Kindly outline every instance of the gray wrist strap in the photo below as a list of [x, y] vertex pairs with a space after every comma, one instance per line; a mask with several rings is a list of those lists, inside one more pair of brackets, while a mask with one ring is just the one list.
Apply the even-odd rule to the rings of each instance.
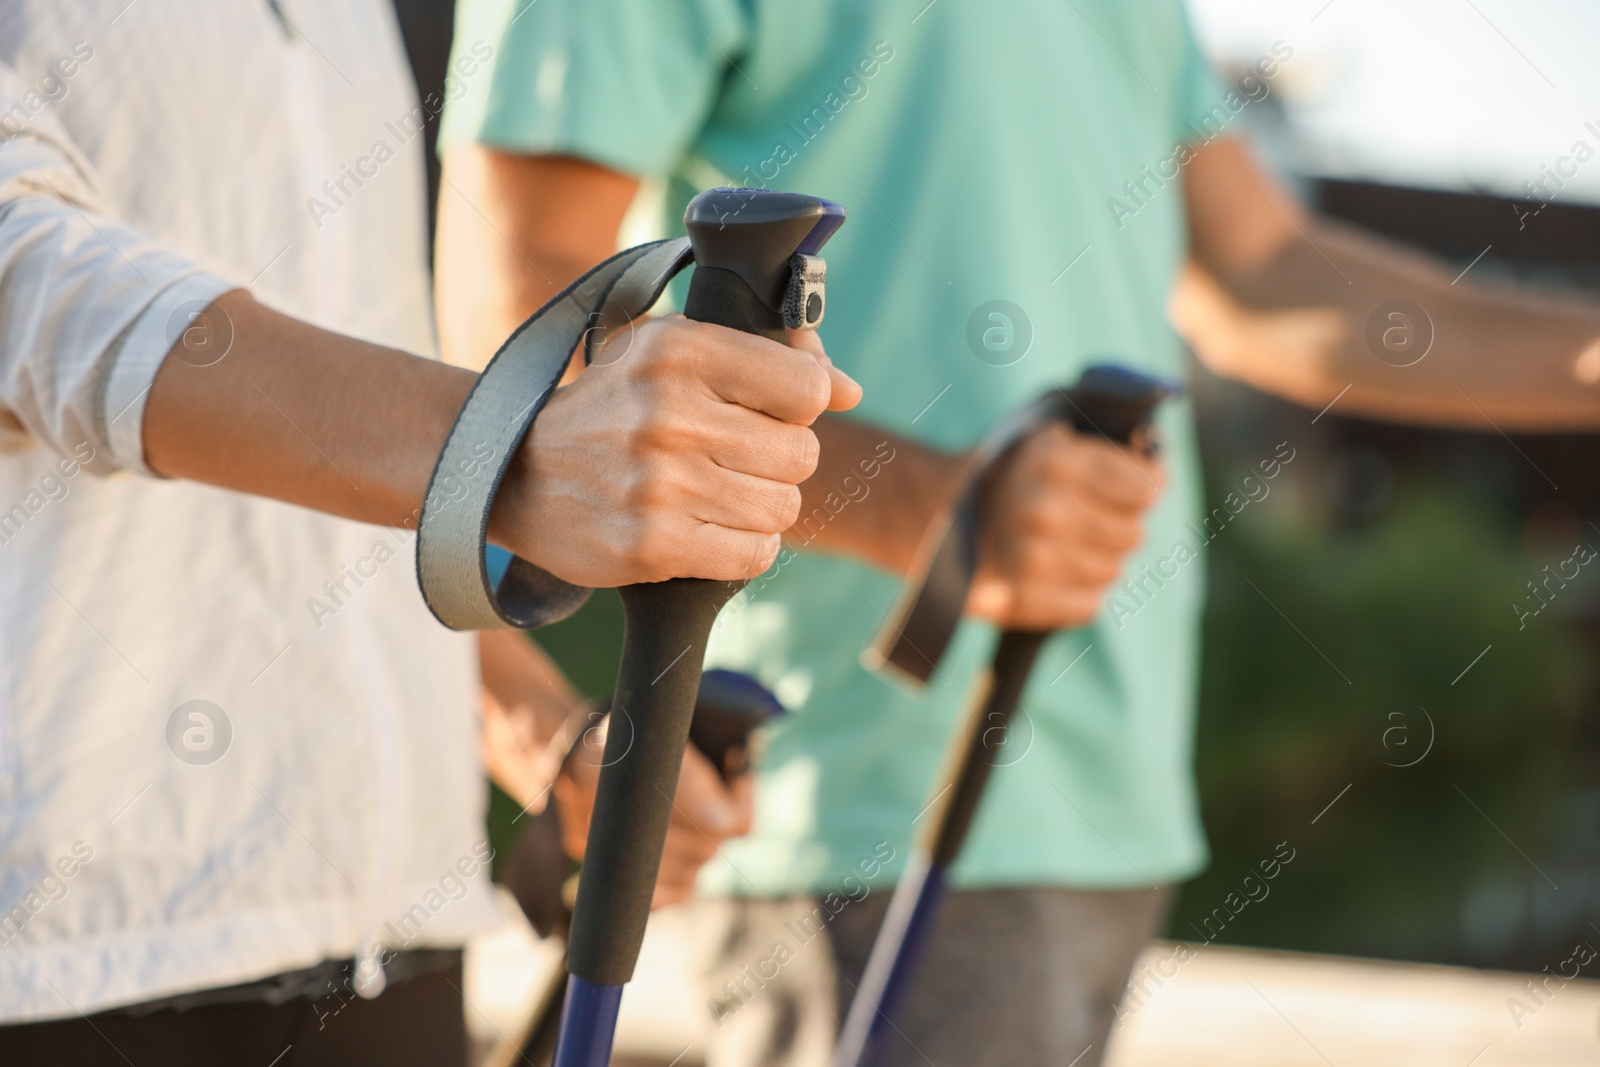
[[689, 241], [681, 238], [650, 243], [622, 252], [586, 273], [527, 320], [500, 348], [472, 389], [452, 427], [433, 472], [418, 520], [417, 571], [424, 600], [437, 619], [452, 629], [532, 628], [562, 619], [580, 607], [591, 590], [569, 584], [524, 559], [515, 556], [497, 588], [490, 585], [485, 558], [489, 514], [502, 479], [533, 422], [557, 386], [578, 343], [584, 342], [586, 363], [608, 330], [624, 328], [654, 304], [670, 280], [691, 261]]

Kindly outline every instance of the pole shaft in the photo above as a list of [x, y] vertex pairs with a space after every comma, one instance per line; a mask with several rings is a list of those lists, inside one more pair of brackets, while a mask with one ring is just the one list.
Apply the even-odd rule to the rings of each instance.
[[1037, 655], [1048, 633], [1025, 631], [1004, 631], [993, 656], [983, 698], [970, 725], [971, 734], [961, 739], [960, 761], [947, 796], [938, 809], [930, 851], [934, 867], [944, 868], [953, 863], [969, 832], [988, 781], [992, 773]]

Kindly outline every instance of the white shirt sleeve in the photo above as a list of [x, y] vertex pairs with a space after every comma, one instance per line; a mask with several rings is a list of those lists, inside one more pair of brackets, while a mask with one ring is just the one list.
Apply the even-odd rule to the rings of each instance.
[[94, 454], [83, 466], [100, 474], [120, 469], [150, 473], [143, 460], [142, 423], [147, 393], [162, 360], [197, 311], [236, 285], [204, 272], [199, 265], [108, 216], [98, 199], [92, 170], [34, 90], [0, 62], [0, 450], [15, 451], [40, 445], [81, 460], [87, 444]]

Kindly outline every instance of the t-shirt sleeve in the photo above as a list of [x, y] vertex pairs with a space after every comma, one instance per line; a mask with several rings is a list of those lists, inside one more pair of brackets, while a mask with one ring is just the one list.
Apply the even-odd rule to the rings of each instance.
[[750, 19], [742, 0], [665, 0], [643, 4], [634, 0], [461, 0], [457, 8], [453, 69], [464, 56], [481, 68], [446, 105], [440, 146], [471, 140], [509, 151], [576, 155], [627, 173], [648, 177], [664, 177], [694, 142], [717, 101], [722, 85], [747, 44]]
[[0, 60], [0, 453], [43, 445], [99, 474], [121, 469], [149, 473], [144, 462], [142, 434], [145, 401], [156, 374], [176, 340], [190, 328], [197, 313], [234, 284], [209, 274], [178, 252], [120, 222], [105, 208], [93, 170], [63, 125], [10, 66]]
[[1176, 118], [1175, 143], [1187, 143], [1209, 139], [1222, 126], [1231, 126], [1234, 114], [1227, 104], [1230, 91], [1202, 50], [1186, 10], [1181, 15], [1182, 58]]

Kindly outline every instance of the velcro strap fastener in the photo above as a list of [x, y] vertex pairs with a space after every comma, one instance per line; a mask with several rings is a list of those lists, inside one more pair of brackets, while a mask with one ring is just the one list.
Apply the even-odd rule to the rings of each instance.
[[814, 330], [822, 323], [825, 310], [826, 263], [820, 256], [796, 253], [789, 259], [790, 281], [785, 291], [782, 313], [786, 327], [792, 330]]
[[579, 278], [523, 323], [495, 354], [463, 404], [435, 466], [418, 520], [417, 571], [423, 598], [437, 619], [452, 630], [530, 629], [562, 619], [580, 607], [591, 591], [564, 581], [520, 557], [514, 557], [497, 587], [491, 585], [485, 558], [489, 513], [510, 462], [562, 377], [574, 349], [583, 341], [586, 363], [609, 331], [621, 329], [650, 308], [668, 284], [693, 258], [687, 237], [645, 244], [617, 254]]

